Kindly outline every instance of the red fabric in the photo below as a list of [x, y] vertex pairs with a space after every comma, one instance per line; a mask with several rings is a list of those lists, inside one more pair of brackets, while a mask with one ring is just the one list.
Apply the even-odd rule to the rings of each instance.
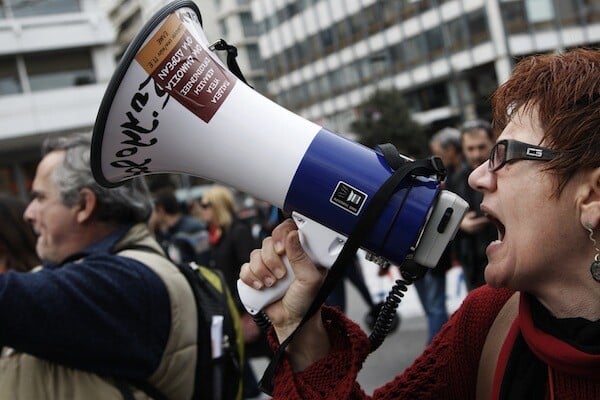
[[[514, 344], [519, 334], [519, 317], [517, 316], [511, 326], [504, 343], [501, 348], [498, 359], [494, 376], [491, 395], [491, 399], [499, 399], [504, 372], [508, 363]], [[524, 296], [520, 296], [521, 299]]]
[[208, 228], [209, 238], [209, 243], [214, 246], [215, 245], [219, 242], [222, 236], [222, 231], [220, 227], [211, 224]]
[[519, 307], [520, 321], [520, 327], [525, 341], [531, 350], [536, 356], [555, 370], [572, 375], [578, 375], [586, 377], [594, 377], [600, 381], [600, 355], [591, 355], [581, 351], [536, 328], [532, 322], [530, 306], [527, 300], [528, 296], [524, 295], [521, 299]]
[[[513, 292], [503, 289], [495, 289], [485, 286], [471, 292], [459, 309], [414, 363], [392, 381], [374, 392], [372, 397], [367, 396], [356, 382], [357, 375], [368, 353], [369, 343], [365, 333], [356, 325], [335, 309], [325, 307], [323, 316], [333, 348], [331, 354], [301, 372], [294, 374], [288, 361], [285, 357], [279, 366], [275, 378], [274, 399], [321, 400], [369, 399], [386, 400], [410, 399], [431, 400], [464, 400], [475, 399], [478, 364], [487, 333], [497, 314]], [[553, 394], [556, 399], [600, 399], [600, 379], [591, 379], [566, 374], [556, 369], [553, 374]], [[276, 337], [271, 333], [271, 343], [276, 346]]]

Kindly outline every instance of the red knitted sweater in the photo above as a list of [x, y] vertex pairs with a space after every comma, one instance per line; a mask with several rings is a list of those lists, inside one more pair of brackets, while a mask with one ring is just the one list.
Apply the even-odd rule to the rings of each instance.
[[[513, 292], [505, 289], [493, 289], [487, 285], [469, 293], [463, 304], [414, 363], [392, 381], [374, 392], [372, 399], [429, 399], [433, 400], [448, 399], [466, 400], [475, 398], [479, 359], [487, 334], [498, 312]], [[275, 375], [274, 399], [320, 400], [365, 399], [369, 398], [356, 382], [357, 375], [368, 353], [369, 343], [367, 336], [359, 327], [335, 309], [324, 307], [323, 316], [333, 348], [329, 355], [301, 372], [294, 375], [288, 359], [284, 357]], [[600, 380], [576, 377], [554, 371], [554, 395], [556, 399], [585, 399], [600, 398]], [[276, 337], [271, 335], [271, 343], [277, 346]]]

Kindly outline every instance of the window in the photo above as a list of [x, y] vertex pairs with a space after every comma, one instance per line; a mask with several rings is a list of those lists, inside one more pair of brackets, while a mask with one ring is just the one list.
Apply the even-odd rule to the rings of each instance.
[[578, 17], [578, 1], [570, 0], [564, 0], [556, 3], [558, 9], [558, 13], [560, 21], [563, 26], [571, 26], [579, 24]]
[[468, 44], [467, 33], [465, 22], [465, 20], [461, 17], [455, 19], [450, 21], [447, 25], [448, 32], [450, 43], [450, 48], [454, 51], [460, 51], [466, 49]]
[[224, 37], [226, 37], [228, 36], [228, 32], [227, 25], [225, 22], [225, 20], [220, 20], [218, 23], [220, 32], [221, 32]]
[[471, 45], [481, 43], [490, 39], [490, 36], [488, 30], [487, 18], [483, 9], [474, 12], [467, 15], [468, 27], [470, 36]]
[[73, 12], [80, 12], [79, 0], [38, 0], [34, 1], [28, 0], [3, 0], [4, 4], [11, 10], [12, 14], [15, 18], [53, 14], [57, 14]]
[[329, 28], [324, 30], [320, 32], [320, 36], [322, 45], [322, 47], [326, 49], [333, 45], [333, 34], [332, 29]]
[[507, 33], [521, 33], [527, 30], [526, 14], [524, 5], [522, 1], [504, 1], [500, 4], [501, 8], [502, 19], [504, 22]]
[[14, 57], [9, 59], [0, 59], [0, 95], [8, 95], [22, 92], [22, 90]]
[[428, 54], [430, 59], [434, 59], [438, 58], [443, 55], [444, 46], [444, 42], [442, 32], [442, 27], [438, 26], [425, 32], [425, 38], [428, 49]]
[[37, 91], [46, 90], [64, 87], [84, 85], [95, 83], [95, 77], [89, 51], [70, 51], [46, 53], [41, 53], [24, 56], [25, 63], [32, 91]]
[[245, 36], [248, 37], [256, 36], [258, 32], [258, 30], [257, 26], [253, 21], [251, 13], [247, 12], [242, 12], [240, 15], [242, 26], [243, 31]]
[[410, 66], [414, 66], [420, 64], [425, 61], [426, 47], [425, 39], [423, 35], [419, 35], [406, 39], [403, 43], [403, 52], [406, 58], [406, 63]]
[[597, 0], [584, 0], [580, 6], [586, 17], [587, 22], [592, 23], [600, 21], [600, 5]]
[[258, 69], [263, 68], [263, 63], [260, 54], [258, 46], [255, 44], [251, 44], [246, 47], [247, 49], [249, 59], [250, 67], [253, 69]]

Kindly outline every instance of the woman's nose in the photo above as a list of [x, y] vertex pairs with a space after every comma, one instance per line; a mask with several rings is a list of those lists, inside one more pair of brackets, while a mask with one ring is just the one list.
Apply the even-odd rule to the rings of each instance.
[[495, 186], [495, 174], [488, 169], [489, 161], [486, 161], [470, 173], [468, 180], [469, 185], [475, 190], [482, 192], [486, 191], [494, 190]]

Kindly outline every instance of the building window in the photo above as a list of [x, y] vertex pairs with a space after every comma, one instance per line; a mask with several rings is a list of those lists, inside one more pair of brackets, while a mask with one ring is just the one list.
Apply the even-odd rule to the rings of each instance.
[[528, 29], [526, 14], [524, 3], [521, 1], [510, 0], [510, 1], [505, 0], [500, 3], [502, 18], [504, 22], [507, 34], [521, 33], [527, 31], [527, 27]]
[[28, 0], [3, 0], [5, 9], [10, 12], [14, 18], [24, 17], [68, 13], [81, 11], [79, 0], [38, 0], [34, 1]]
[[251, 13], [247, 12], [241, 12], [240, 17], [244, 34], [247, 37], [253, 37], [257, 35], [258, 33], [258, 28], [254, 21], [253, 21]]
[[587, 22], [589, 23], [600, 22], [600, 5], [597, 0], [584, 0], [582, 5], [580, 5], [582, 11], [585, 16]]
[[406, 59], [406, 64], [410, 66], [415, 66], [420, 64], [425, 61], [425, 56], [427, 52], [427, 45], [425, 39], [423, 35], [419, 35], [406, 39], [403, 43], [403, 52]]
[[466, 25], [464, 18], [460, 17], [450, 21], [447, 25], [448, 33], [450, 40], [449, 46], [451, 50], [456, 52], [461, 51], [467, 48], [469, 43]]
[[89, 51], [70, 51], [46, 53], [41, 53], [25, 56], [24, 58], [29, 80], [32, 91], [37, 91], [46, 90], [64, 87], [77, 86], [95, 83], [95, 77]]
[[263, 68], [263, 63], [260, 54], [258, 46], [259, 45], [253, 44], [246, 46], [247, 51], [249, 60], [249, 62], [251, 69], [259, 69]]
[[5, 59], [0, 59], [0, 95], [7, 95], [14, 94], [22, 92], [22, 90], [18, 74], [16, 63], [14, 58], [9, 58]]
[[447, 85], [444, 83], [437, 83], [412, 92], [407, 93], [406, 96], [409, 101], [408, 102], [413, 112], [417, 112], [426, 111], [447, 106], [450, 104]]
[[227, 25], [225, 21], [226, 20], [220, 20], [218, 23], [220, 32], [221, 32], [224, 37], [226, 37], [228, 36], [228, 32]]
[[471, 45], [478, 44], [490, 40], [486, 15], [483, 9], [474, 12], [467, 15], [467, 20], [468, 24], [469, 34]]
[[438, 26], [425, 32], [425, 39], [427, 44], [428, 50], [428, 54], [430, 59], [436, 59], [442, 56], [445, 47], [443, 38], [442, 29], [440, 26]]

